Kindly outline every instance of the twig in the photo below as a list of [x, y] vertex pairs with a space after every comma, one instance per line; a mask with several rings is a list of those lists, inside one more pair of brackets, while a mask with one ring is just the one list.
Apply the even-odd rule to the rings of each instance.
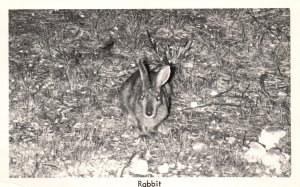
[[267, 77], [268, 77], [267, 73], [262, 74], [260, 77], [260, 81], [259, 79], [260, 86], [264, 95], [266, 95], [269, 99], [270, 97], [270, 96], [268, 92], [266, 91], [264, 82]]
[[157, 52], [157, 48], [156, 50], [157, 44], [156, 43], [152, 41], [151, 36], [149, 31], [147, 29], [147, 35], [150, 42], [151, 46], [155, 52]]
[[242, 99], [249, 88], [251, 84], [249, 83], [245, 90], [242, 92], [242, 97], [241, 95]]
[[219, 103], [211, 102], [200, 106], [192, 107], [188, 107], [181, 110], [187, 111], [185, 110], [192, 110], [196, 108], [201, 108], [214, 105], [224, 106], [237, 107], [241, 107], [241, 105], [239, 105], [228, 103]]
[[280, 40], [276, 34], [272, 31], [270, 27], [263, 24], [253, 15], [248, 11], [245, 12], [250, 15], [253, 19], [253, 20], [259, 24], [259, 25], [263, 25], [263, 27], [267, 29], [270, 33], [277, 37], [278, 40]]
[[229, 89], [223, 92], [221, 92], [214, 97], [218, 97], [228, 92], [234, 88], [234, 85], [232, 85]]

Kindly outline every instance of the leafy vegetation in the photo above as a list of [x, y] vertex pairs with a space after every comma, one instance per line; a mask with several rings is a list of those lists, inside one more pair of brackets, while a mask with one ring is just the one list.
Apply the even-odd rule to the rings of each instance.
[[[242, 158], [251, 141], [258, 141], [260, 132], [267, 126], [283, 129], [287, 134], [280, 142], [278, 147], [282, 153], [291, 154], [290, 120], [290, 9], [200, 9], [170, 10], [163, 10], [9, 10], [9, 78], [10, 120], [9, 129], [10, 163], [10, 177], [63, 177], [67, 176], [98, 177], [123, 176], [132, 158], [146, 159], [150, 168], [144, 167], [147, 173], [132, 173], [127, 175], [140, 176], [290, 176], [291, 172], [290, 163], [283, 165], [280, 173], [270, 170], [261, 162], [251, 163]], [[171, 81], [173, 89], [172, 106], [170, 116], [159, 129], [159, 133], [149, 139], [134, 138], [130, 136], [131, 127], [126, 126], [126, 117], [119, 108], [118, 89], [122, 82], [136, 70], [135, 62], [143, 57], [153, 64], [171, 63], [173, 73]]]

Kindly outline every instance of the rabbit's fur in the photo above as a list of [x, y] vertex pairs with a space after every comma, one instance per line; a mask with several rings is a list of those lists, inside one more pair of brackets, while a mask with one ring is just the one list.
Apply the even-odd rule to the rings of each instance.
[[138, 70], [134, 73], [121, 85], [120, 92], [120, 99], [123, 107], [131, 117], [133, 117], [135, 123], [140, 130], [142, 134], [148, 134], [149, 131], [156, 128], [169, 114], [170, 98], [172, 91], [170, 84], [167, 82], [170, 76], [171, 71], [170, 66], [167, 65], [155, 70], [148, 71], [145, 65], [143, 60], [140, 60], [138, 64]]

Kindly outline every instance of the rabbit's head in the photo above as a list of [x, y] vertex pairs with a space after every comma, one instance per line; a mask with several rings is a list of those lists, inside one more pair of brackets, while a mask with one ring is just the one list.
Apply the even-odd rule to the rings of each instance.
[[149, 119], [150, 118], [155, 118], [157, 114], [158, 108], [162, 105], [166, 105], [166, 96], [163, 94], [167, 94], [163, 91], [162, 92], [162, 87], [168, 80], [169, 79], [171, 70], [170, 71], [170, 66], [163, 66], [158, 72], [154, 72], [148, 73], [147, 69], [142, 61], [140, 61], [138, 65], [139, 66], [139, 70], [142, 82], [142, 91], [139, 100], [140, 104], [141, 102], [144, 117]]

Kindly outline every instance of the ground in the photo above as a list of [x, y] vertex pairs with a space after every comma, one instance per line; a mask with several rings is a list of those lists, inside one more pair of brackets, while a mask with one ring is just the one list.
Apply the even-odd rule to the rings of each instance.
[[[251, 147], [251, 142], [259, 142], [260, 133], [267, 127], [280, 129], [286, 134], [276, 146], [277, 154], [291, 155], [290, 117], [290, 9], [210, 9], [158, 10], [9, 10], [9, 17], [9, 137], [10, 177], [65, 177], [70, 176], [93, 177], [146, 176], [244, 176], [291, 176], [290, 160], [281, 166], [279, 171], [259, 161], [255, 162], [246, 159], [245, 154]], [[153, 64], [170, 64], [172, 68], [170, 83], [173, 89], [172, 104], [169, 116], [161, 125], [157, 133], [146, 139], [131, 136], [131, 127], [126, 124], [126, 115], [120, 108], [118, 97], [119, 86], [136, 70], [136, 62], [143, 57]]]

